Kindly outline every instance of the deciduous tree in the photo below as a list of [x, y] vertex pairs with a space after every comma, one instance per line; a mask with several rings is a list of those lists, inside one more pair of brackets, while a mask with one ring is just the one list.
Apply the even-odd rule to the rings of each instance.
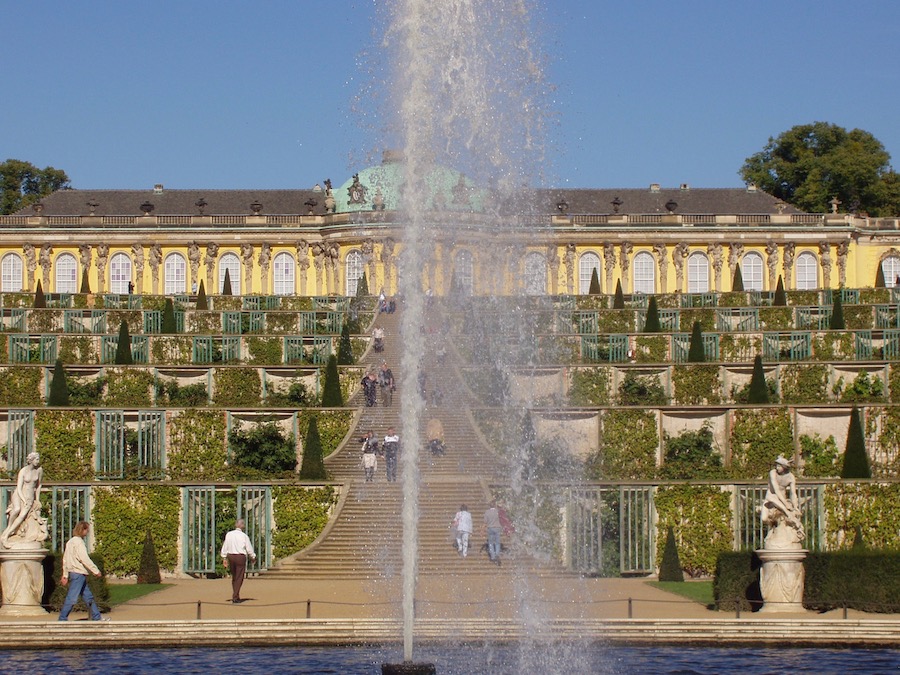
[[49, 166], [41, 169], [28, 162], [14, 159], [8, 159], [0, 165], [0, 215], [10, 214], [25, 208], [38, 201], [43, 197], [57, 190], [69, 187], [69, 179], [65, 172]]

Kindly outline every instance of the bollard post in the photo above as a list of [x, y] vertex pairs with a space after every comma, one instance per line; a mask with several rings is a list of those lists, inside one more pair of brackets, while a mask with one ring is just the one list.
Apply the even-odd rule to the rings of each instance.
[[306, 617], [307, 619], [311, 618], [311, 599], [307, 599], [306, 606]]
[[633, 602], [631, 597], [629, 597], [628, 600], [628, 617], [629, 619], [633, 618]]
[[741, 612], [740, 601], [736, 601], [736, 618], [739, 619], [741, 618]]
[[197, 611], [196, 618], [197, 620], [201, 620], [201, 601], [197, 601]]
[[848, 617], [848, 609], [846, 603], [843, 607], [843, 618], [845, 621]]

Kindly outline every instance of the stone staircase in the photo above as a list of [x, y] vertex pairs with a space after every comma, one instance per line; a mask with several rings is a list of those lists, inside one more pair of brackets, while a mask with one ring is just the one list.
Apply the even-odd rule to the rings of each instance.
[[[505, 537], [504, 564], [498, 569], [480, 549], [486, 540], [481, 523], [490, 498], [487, 482], [505, 480], [503, 461], [483, 445], [468, 416], [469, 394], [458, 378], [457, 369], [450, 361], [452, 350], [442, 348], [438, 340], [430, 340], [425, 360], [427, 383], [439, 382], [443, 395], [438, 404], [430, 400], [423, 415], [421, 434], [416, 443], [401, 439], [402, 452], [419, 451], [420, 488], [419, 495], [419, 575], [435, 575], [459, 573], [508, 574], [525, 566], [530, 573], [561, 573], [561, 569], [546, 569], [518, 551]], [[284, 560], [263, 574], [268, 578], [359, 579], [400, 576], [402, 563], [402, 481], [386, 483], [383, 460], [379, 460], [375, 482], [365, 483], [360, 461], [360, 444], [352, 441], [324, 460], [333, 478], [344, 483], [345, 490], [329, 528], [315, 545]], [[361, 390], [354, 394], [349, 403], [363, 408], [352, 438], [361, 438], [369, 428], [381, 440], [390, 425], [399, 428], [400, 394], [399, 388], [390, 407], [382, 405], [381, 396], [376, 407], [365, 408]], [[377, 367], [386, 360], [398, 381], [401, 351], [399, 313], [378, 316], [375, 323], [385, 329], [385, 349], [380, 355], [370, 350], [360, 361], [365, 367]], [[462, 503], [472, 512], [475, 529], [470, 541], [469, 557], [463, 561], [450, 540], [449, 524]], [[447, 454], [434, 457], [426, 447], [425, 426], [432, 416], [442, 420]]]

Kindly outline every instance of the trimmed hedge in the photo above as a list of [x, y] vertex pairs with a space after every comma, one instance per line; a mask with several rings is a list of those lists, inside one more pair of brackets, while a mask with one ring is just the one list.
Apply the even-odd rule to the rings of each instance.
[[826, 611], [844, 607], [868, 612], [895, 613], [900, 611], [900, 551], [876, 551], [852, 549], [833, 552], [810, 552], [804, 562], [806, 574], [803, 604], [808, 609]]
[[763, 605], [759, 581], [759, 570], [762, 562], [753, 551], [741, 551], [739, 552], [722, 552], [717, 558], [713, 587], [714, 603], [717, 610], [724, 611], [757, 611]]

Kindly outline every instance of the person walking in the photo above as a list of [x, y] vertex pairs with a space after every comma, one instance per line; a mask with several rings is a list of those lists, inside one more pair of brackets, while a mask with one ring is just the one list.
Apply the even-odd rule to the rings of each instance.
[[65, 545], [63, 557], [61, 584], [69, 588], [58, 621], [67, 621], [70, 613], [81, 597], [90, 612], [91, 621], [99, 621], [104, 620], [93, 594], [87, 584], [88, 573], [100, 578], [101, 574], [99, 569], [89, 556], [84, 540], [90, 529], [89, 523], [80, 520], [73, 529], [72, 535]]
[[378, 374], [378, 381], [382, 394], [382, 406], [391, 406], [393, 394], [395, 390], [395, 381], [392, 371], [384, 360]]
[[256, 555], [251, 541], [244, 531], [245, 523], [244, 519], [238, 519], [235, 524], [235, 528], [226, 534], [221, 550], [221, 556], [226, 563], [232, 578], [232, 603], [237, 604], [243, 602], [240, 596], [240, 592], [246, 571], [248, 556], [251, 560], [256, 561]]
[[362, 440], [362, 465], [364, 469], [365, 482], [372, 482], [377, 468], [377, 462], [378, 442], [371, 429]]
[[459, 511], [455, 515], [452, 526], [457, 530], [457, 549], [460, 556], [464, 558], [467, 557], [469, 538], [473, 530], [473, 523], [471, 514], [468, 510], [466, 505], [462, 504]]
[[366, 407], [374, 407], [376, 403], [377, 390], [378, 386], [376, 373], [373, 371], [366, 374], [362, 379], [361, 383], [364, 395]]
[[500, 567], [501, 564], [500, 556], [501, 550], [501, 543], [502, 525], [499, 511], [497, 507], [496, 502], [492, 501], [489, 507], [484, 514], [484, 525], [486, 529], [488, 546], [488, 552], [490, 560]]
[[397, 478], [397, 465], [400, 449], [400, 440], [393, 427], [389, 427], [382, 443], [382, 449], [385, 459], [387, 482], [395, 482]]

